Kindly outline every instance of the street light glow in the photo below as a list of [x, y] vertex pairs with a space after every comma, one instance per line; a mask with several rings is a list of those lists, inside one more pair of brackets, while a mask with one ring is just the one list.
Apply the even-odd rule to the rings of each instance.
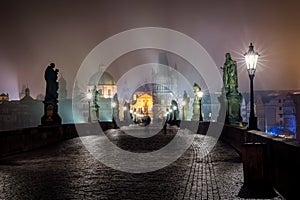
[[259, 55], [258, 53], [254, 51], [254, 47], [252, 43], [250, 43], [249, 50], [244, 54], [245, 58], [245, 60], [247, 68], [249, 75], [254, 75], [256, 70], [257, 63]]
[[204, 93], [202, 91], [198, 91], [197, 94], [197, 96], [201, 99], [203, 97]]
[[90, 100], [92, 99], [92, 94], [90, 90], [88, 90], [88, 93], [86, 95], [87, 99]]

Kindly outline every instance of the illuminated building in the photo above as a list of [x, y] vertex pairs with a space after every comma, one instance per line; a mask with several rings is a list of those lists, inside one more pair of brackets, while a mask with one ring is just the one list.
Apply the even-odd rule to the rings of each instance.
[[5, 101], [9, 101], [9, 95], [7, 94], [2, 93], [0, 96], [0, 104]]
[[148, 116], [151, 118], [153, 118], [152, 108], [153, 106], [153, 95], [152, 97], [153, 84], [147, 84], [140, 87], [136, 90], [132, 96], [132, 99], [130, 103], [130, 112], [135, 116], [133, 117], [137, 119], [137, 121], [141, 121], [144, 116]]
[[[87, 88], [86, 92], [92, 91], [93, 93], [93, 97], [90, 109], [91, 109], [91, 115], [92, 121], [111, 121], [112, 119], [112, 109], [113, 111], [112, 105], [112, 101], [113, 97], [117, 94], [117, 88], [116, 83], [112, 76], [112, 75], [105, 71], [100, 66], [100, 70], [93, 75], [90, 79]], [[88, 112], [83, 113], [87, 119], [88, 116]], [[88, 110], [87, 105], [85, 105], [85, 110]]]

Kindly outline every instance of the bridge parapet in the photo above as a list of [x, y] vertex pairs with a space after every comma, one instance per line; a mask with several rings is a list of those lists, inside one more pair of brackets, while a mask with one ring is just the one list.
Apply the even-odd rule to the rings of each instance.
[[[75, 128], [75, 124], [65, 124], [53, 126], [43, 126], [10, 130], [0, 131], [0, 157], [6, 156], [38, 148], [48, 145], [52, 144], [68, 139], [74, 138], [78, 136], [76, 128], [80, 128], [80, 130], [84, 130], [86, 135], [93, 134], [93, 130], [94, 124], [84, 123], [86, 124], [78, 124]], [[109, 122], [105, 122], [100, 124], [104, 131], [114, 127], [113, 123]]]
[[225, 125], [222, 132], [221, 139], [229, 144], [236, 149], [238, 153], [242, 156], [242, 148], [245, 143], [262, 143], [267, 144], [268, 148], [267, 154], [268, 160], [268, 168], [272, 184], [275, 189], [283, 196], [288, 199], [294, 199], [300, 196], [298, 190], [298, 185], [296, 184], [300, 179], [300, 141], [295, 139], [289, 139], [277, 137], [259, 131], [253, 130], [249, 131], [245, 129], [237, 127]]

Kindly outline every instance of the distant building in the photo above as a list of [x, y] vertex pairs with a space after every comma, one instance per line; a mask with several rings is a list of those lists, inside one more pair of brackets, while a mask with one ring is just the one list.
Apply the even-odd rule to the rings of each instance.
[[[93, 99], [90, 100], [90, 109], [91, 117], [92, 121], [98, 121], [96, 120], [105, 121], [112, 121], [113, 111], [112, 104], [112, 100], [114, 96], [117, 92], [117, 86], [115, 81], [111, 74], [110, 74], [100, 67], [99, 71], [94, 74], [90, 79], [87, 88], [86, 92], [92, 92], [97, 94], [92, 94], [93, 98]], [[89, 114], [88, 109], [89, 111], [88, 105], [88, 101], [87, 99], [84, 105], [84, 116], [87, 120]], [[96, 103], [98, 106], [98, 113], [96, 110]]]
[[255, 108], [256, 108], [257, 124], [258, 128], [262, 131], [265, 132], [266, 129], [264, 128], [266, 127], [265, 124], [266, 123], [265, 120], [265, 109], [263, 101], [261, 95], [258, 95], [257, 97], [256, 104]]
[[4, 102], [5, 101], [9, 101], [9, 95], [4, 93], [3, 92], [0, 96], [0, 104]]
[[291, 98], [292, 98], [295, 105], [296, 122], [296, 139], [300, 139], [300, 92], [295, 92], [291, 94]]
[[170, 67], [169, 64], [167, 56], [165, 52], [161, 52], [163, 53], [159, 53], [158, 62], [161, 65], [158, 65], [153, 69], [152, 74], [152, 82], [154, 82], [152, 96], [153, 94], [153, 104], [159, 105], [163, 107], [159, 108], [165, 110], [171, 105], [171, 101], [174, 99], [178, 100], [178, 80], [177, 73], [175, 73], [177, 69], [177, 67], [175, 64], [174, 68]]
[[[255, 106], [255, 114], [258, 119], [258, 128], [262, 131], [272, 134], [287, 137], [293, 137], [296, 130], [296, 126], [295, 122], [296, 120], [295, 105], [291, 98], [290, 91], [256, 91], [255, 94], [256, 99]], [[249, 105], [249, 96], [247, 93], [243, 95], [247, 103], [248, 99], [247, 112], [248, 117], [250, 112]]]
[[43, 105], [41, 101], [34, 100], [30, 95], [30, 91], [29, 88], [25, 88], [25, 95], [21, 100], [17, 101], [16, 100], [12, 101], [3, 101], [3, 102], [0, 106], [0, 129], [4, 130], [5, 129], [13, 129], [18, 128], [31, 127], [36, 126], [40, 124], [40, 120], [43, 113]]
[[292, 98], [291, 94], [289, 94], [285, 100], [285, 102], [283, 104], [283, 116], [284, 128], [290, 131], [295, 138], [296, 136], [296, 115], [295, 104]]

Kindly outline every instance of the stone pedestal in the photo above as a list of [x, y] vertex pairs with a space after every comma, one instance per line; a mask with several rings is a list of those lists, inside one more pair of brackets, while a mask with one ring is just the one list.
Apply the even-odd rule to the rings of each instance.
[[240, 93], [236, 92], [235, 92], [227, 95], [228, 109], [228, 123], [232, 125], [238, 125], [242, 122], [242, 118], [240, 114], [240, 107], [242, 99], [242, 95]]
[[200, 117], [200, 102], [198, 101], [194, 101], [193, 104], [193, 112], [192, 121], [199, 121]]
[[60, 125], [62, 123], [62, 119], [61, 118], [58, 114], [58, 108], [57, 101], [43, 101], [44, 105], [44, 114], [41, 119], [41, 125], [43, 126]]

